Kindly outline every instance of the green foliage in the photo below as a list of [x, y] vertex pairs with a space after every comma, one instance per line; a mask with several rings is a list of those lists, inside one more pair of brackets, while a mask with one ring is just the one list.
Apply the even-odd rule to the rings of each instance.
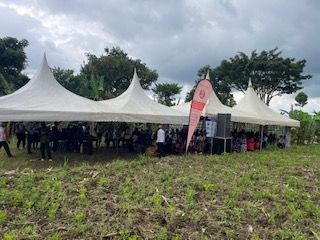
[[[133, 59], [126, 53], [119, 48], [114, 48], [110, 49], [106, 48], [105, 51], [105, 55], [98, 57], [93, 54], [87, 54], [88, 62], [81, 67], [81, 72], [80, 74], [83, 78], [85, 82], [85, 86], [92, 87], [95, 83], [92, 86], [92, 80], [91, 76], [93, 75], [100, 79], [99, 81], [99, 87], [103, 85], [104, 90], [103, 94], [106, 99], [115, 97], [119, 95], [127, 89], [129, 85], [133, 75], [134, 68], [136, 68], [141, 84], [144, 89], [148, 89], [151, 85], [153, 83], [157, 80], [158, 76], [157, 72], [148, 68], [145, 63], [142, 63], [140, 59]], [[100, 83], [102, 78], [103, 84]]]
[[294, 110], [289, 113], [291, 118], [300, 121], [300, 128], [298, 129], [294, 129], [293, 134], [293, 140], [297, 142], [299, 144], [309, 143], [313, 143], [315, 139], [316, 135], [318, 138], [320, 135], [320, 123], [319, 114], [314, 115], [310, 115], [309, 113], [301, 111], [302, 110]]
[[222, 61], [219, 66], [213, 69], [214, 74], [213, 78], [217, 78], [213, 84], [214, 89], [224, 86], [226, 87], [224, 93], [228, 94], [230, 93], [229, 89], [234, 88], [244, 92], [246, 89], [248, 84], [248, 80], [251, 79], [254, 88], [262, 100], [268, 105], [273, 97], [285, 94], [291, 94], [301, 89], [302, 89], [302, 81], [311, 78], [311, 75], [304, 75], [303, 71], [306, 63], [306, 59], [298, 60], [281, 56], [282, 52], [278, 50], [278, 47], [271, 50], [264, 50], [260, 52], [252, 51], [250, 55], [240, 52], [233, 57]]
[[61, 238], [59, 233], [57, 232], [55, 232], [51, 234], [48, 239], [51, 240], [60, 240]]
[[86, 197], [87, 190], [85, 186], [83, 185], [81, 185], [79, 191], [79, 199], [81, 203], [85, 203], [87, 200], [87, 195]]
[[7, 215], [5, 211], [0, 210], [0, 223], [5, 221], [7, 217]]
[[302, 92], [299, 92], [295, 98], [295, 100], [298, 104], [299, 106], [304, 107], [307, 103], [308, 99], [308, 95], [301, 91]]
[[4, 240], [13, 240], [17, 239], [17, 236], [15, 231], [12, 231], [12, 232], [4, 234], [3, 237]]
[[12, 198], [12, 203], [17, 206], [23, 203], [24, 197], [23, 193], [19, 191], [17, 191], [13, 193]]
[[72, 220], [74, 223], [79, 223], [84, 222], [86, 218], [86, 214], [82, 211], [78, 211], [80, 212], [77, 212], [74, 216]]
[[79, 75], [78, 75], [73, 71], [75, 70], [67, 69], [63, 69], [59, 67], [55, 67], [51, 69], [56, 80], [63, 86], [70, 91], [79, 95], [86, 96], [90, 95], [89, 94], [88, 86], [83, 76]]
[[[191, 155], [185, 156], [170, 156], [161, 159], [155, 158], [129, 160], [106, 161], [104, 153], [99, 163], [82, 158], [78, 163], [72, 162], [66, 169], [63, 165], [64, 154], [57, 155], [55, 163], [50, 163], [50, 168], [28, 161], [23, 154], [14, 159], [6, 159], [4, 151], [0, 153], [0, 239], [88, 239], [92, 238], [139, 239], [243, 239], [317, 239], [320, 220], [320, 194], [317, 190], [320, 183], [319, 177], [320, 172], [319, 145], [294, 146], [290, 149], [266, 151], [242, 154], [231, 154], [219, 156]], [[253, 227], [253, 232], [247, 230], [249, 225]]]
[[198, 71], [198, 74], [199, 80], [197, 80], [195, 85], [191, 90], [191, 91], [187, 93], [185, 101], [191, 101], [193, 97], [196, 86], [198, 82], [198, 81], [202, 80], [204, 75], [209, 71], [210, 81], [217, 96], [222, 103], [231, 107], [235, 105], [235, 101], [231, 92], [231, 87], [230, 87], [228, 82], [224, 80], [221, 71], [217, 69], [213, 68], [212, 68], [208, 65], [203, 67]]
[[99, 177], [97, 180], [97, 185], [101, 187], [106, 187], [108, 184], [109, 183], [107, 178], [103, 177]]
[[48, 216], [49, 220], [54, 220], [56, 217], [56, 215], [59, 209], [60, 205], [60, 204], [56, 202], [52, 202], [48, 210]]
[[162, 83], [158, 84], [155, 84], [155, 86], [152, 90], [156, 95], [159, 103], [169, 106], [173, 106], [174, 104], [175, 98], [174, 96], [181, 93], [182, 87], [176, 83]]
[[0, 96], [3, 95], [8, 94], [16, 90], [21, 87], [28, 82], [29, 78], [20, 72], [25, 68], [27, 61], [26, 63], [27, 58], [24, 50], [28, 45], [28, 41], [24, 39], [20, 40], [12, 37], [6, 37], [4, 38], [0, 38]]
[[182, 238], [180, 236], [176, 235], [172, 237], [171, 240], [182, 240]]

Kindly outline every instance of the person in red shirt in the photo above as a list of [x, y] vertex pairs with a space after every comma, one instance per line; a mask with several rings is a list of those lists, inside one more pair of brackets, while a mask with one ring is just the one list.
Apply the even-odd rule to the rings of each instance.
[[247, 142], [247, 151], [254, 151], [255, 149], [255, 142], [253, 137], [251, 136], [249, 136]]

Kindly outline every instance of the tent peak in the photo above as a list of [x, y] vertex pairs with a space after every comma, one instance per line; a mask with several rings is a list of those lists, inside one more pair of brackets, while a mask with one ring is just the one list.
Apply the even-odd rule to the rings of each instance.
[[138, 82], [136, 83], [140, 84], [139, 77], [138, 77], [136, 68], [134, 68], [134, 71], [132, 79], [131, 84], [133, 84], [133, 82]]
[[252, 84], [251, 78], [249, 78], [248, 87], [248, 88], [252, 88], [253, 87]]
[[138, 78], [136, 67], [134, 67], [134, 71], [133, 78], [136, 78], [134, 77]]
[[205, 79], [210, 80], [210, 70], [208, 68]]

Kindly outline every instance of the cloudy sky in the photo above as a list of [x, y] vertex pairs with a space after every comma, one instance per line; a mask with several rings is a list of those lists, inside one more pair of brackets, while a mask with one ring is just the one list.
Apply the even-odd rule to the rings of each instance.
[[[305, 91], [309, 96], [309, 103], [304, 109], [311, 112], [315, 110], [320, 112], [320, 49], [319, 45], [320, 27], [320, 0], [177, 0], [104, 0], [63, 0], [32, 0], [28, 1], [0, 0], [0, 37], [11, 36], [21, 39], [26, 38], [31, 45], [27, 48], [28, 66], [25, 73], [32, 75], [39, 66], [44, 50], [47, 54], [49, 65], [77, 70], [78, 72], [87, 52], [101, 55], [105, 47], [119, 46], [128, 52], [130, 56], [142, 59], [150, 68], [158, 70], [160, 82], [178, 82], [184, 86], [182, 97], [192, 86], [196, 78], [197, 70], [204, 65], [216, 66], [225, 58], [231, 57], [240, 51], [248, 53], [255, 49], [259, 51], [264, 49], [268, 50], [277, 46], [282, 51], [284, 56], [293, 57], [299, 59], [305, 58], [307, 62], [305, 73], [313, 75], [312, 79], [304, 83]], [[271, 107], [276, 110], [289, 108], [295, 96], [284, 95], [271, 101]], [[235, 93], [236, 100], [241, 99], [241, 93]]]

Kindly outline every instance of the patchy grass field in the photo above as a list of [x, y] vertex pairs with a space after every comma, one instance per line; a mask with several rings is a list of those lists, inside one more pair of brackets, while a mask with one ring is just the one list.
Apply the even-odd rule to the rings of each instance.
[[102, 162], [103, 154], [98, 155], [101, 161], [95, 159], [91, 161], [83, 160], [77, 163], [63, 159], [63, 155], [54, 157], [60, 161], [54, 163], [42, 162], [30, 162], [21, 155], [16, 154], [16, 159], [6, 159], [1, 150], [0, 173], [0, 239], [132, 239], [256, 239], [320, 239], [320, 145], [319, 146], [294, 147], [290, 149], [241, 154], [229, 154], [222, 156], [211, 156], [191, 155], [187, 157], [168, 157], [161, 159], [140, 156], [133, 161], [117, 160], [110, 162]]

